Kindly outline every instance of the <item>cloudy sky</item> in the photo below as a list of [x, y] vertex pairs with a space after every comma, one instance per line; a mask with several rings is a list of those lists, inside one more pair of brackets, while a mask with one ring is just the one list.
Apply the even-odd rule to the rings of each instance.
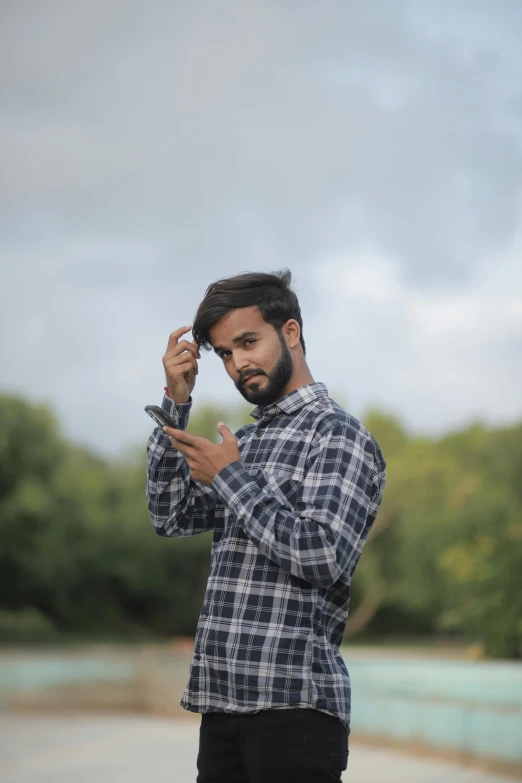
[[[0, 6], [0, 330], [0, 388], [53, 404], [68, 437], [114, 455], [145, 441], [151, 427], [142, 406], [162, 400], [162, 357], [170, 331], [191, 321], [209, 282], [242, 271], [291, 268], [302, 306], [310, 369], [358, 417], [374, 405], [398, 415], [412, 432], [441, 433], [477, 419], [496, 425], [522, 418], [522, 4], [519, 0], [320, 0], [226, 0], [188, 3], [169, 0], [3, 0]], [[216, 357], [203, 354], [194, 401], [242, 402]]]

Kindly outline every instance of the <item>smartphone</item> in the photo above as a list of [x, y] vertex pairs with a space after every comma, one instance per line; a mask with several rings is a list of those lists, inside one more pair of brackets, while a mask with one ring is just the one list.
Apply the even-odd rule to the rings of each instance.
[[179, 422], [174, 420], [167, 412], [157, 405], [147, 405], [144, 409], [145, 411], [160, 427], [167, 426], [179, 429]]

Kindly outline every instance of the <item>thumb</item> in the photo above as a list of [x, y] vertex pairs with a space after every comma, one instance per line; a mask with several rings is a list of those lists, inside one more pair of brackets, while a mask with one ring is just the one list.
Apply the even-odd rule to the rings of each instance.
[[231, 438], [235, 440], [235, 437], [231, 431], [224, 423], [220, 421], [217, 426], [218, 431], [224, 440], [230, 440]]

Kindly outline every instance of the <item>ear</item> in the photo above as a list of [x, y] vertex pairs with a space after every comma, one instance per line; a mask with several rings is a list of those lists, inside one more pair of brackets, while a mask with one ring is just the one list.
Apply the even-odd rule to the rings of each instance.
[[298, 322], [294, 319], [288, 320], [283, 327], [283, 333], [286, 339], [289, 348], [293, 348], [297, 346], [300, 342], [300, 336], [301, 330]]

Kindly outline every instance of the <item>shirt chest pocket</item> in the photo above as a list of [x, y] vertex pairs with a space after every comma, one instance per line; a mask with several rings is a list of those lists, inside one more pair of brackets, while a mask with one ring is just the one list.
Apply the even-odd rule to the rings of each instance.
[[300, 481], [290, 474], [292, 473], [268, 468], [264, 468], [257, 471], [254, 475], [255, 480], [261, 488], [274, 495], [281, 501], [286, 509], [293, 511], [298, 498], [300, 487]]

